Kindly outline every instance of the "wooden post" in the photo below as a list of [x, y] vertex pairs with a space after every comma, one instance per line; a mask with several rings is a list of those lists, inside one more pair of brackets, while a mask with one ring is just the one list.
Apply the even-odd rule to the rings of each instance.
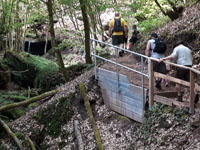
[[194, 114], [194, 75], [193, 71], [190, 70], [190, 113], [193, 114]]
[[153, 66], [153, 62], [150, 58], [149, 60], [149, 108], [151, 111], [151, 107], [153, 106], [154, 90], [154, 81]]

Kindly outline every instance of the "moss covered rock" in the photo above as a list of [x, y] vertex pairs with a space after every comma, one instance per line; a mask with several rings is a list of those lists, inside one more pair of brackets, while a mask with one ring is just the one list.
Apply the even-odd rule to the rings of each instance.
[[12, 80], [16, 83], [23, 87], [29, 87], [27, 86], [41, 88], [43, 93], [44, 92], [50, 90], [57, 85], [64, 83], [64, 79], [61, 73], [59, 73], [59, 68], [57, 64], [53, 62], [39, 56], [32, 55], [24, 52], [18, 53], [9, 51], [5, 54], [4, 58], [4, 62], [11, 70], [15, 70], [12, 73]]

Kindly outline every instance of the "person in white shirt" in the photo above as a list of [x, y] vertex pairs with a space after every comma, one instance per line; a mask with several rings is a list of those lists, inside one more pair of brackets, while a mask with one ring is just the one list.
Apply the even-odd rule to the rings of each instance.
[[[177, 64], [189, 67], [192, 67], [192, 53], [190, 49], [184, 45], [183, 46], [184, 42], [183, 41], [179, 41], [174, 45], [174, 49], [172, 53], [168, 56], [160, 59], [159, 62], [162, 62], [166, 60], [171, 60], [176, 59]], [[182, 80], [189, 81], [190, 79], [190, 71], [187, 69], [182, 68], [178, 67], [177, 66], [176, 72], [177, 70], [175, 77], [180, 79]], [[177, 98], [178, 101], [182, 101], [181, 87], [180, 84], [176, 84], [177, 94], [178, 97]]]

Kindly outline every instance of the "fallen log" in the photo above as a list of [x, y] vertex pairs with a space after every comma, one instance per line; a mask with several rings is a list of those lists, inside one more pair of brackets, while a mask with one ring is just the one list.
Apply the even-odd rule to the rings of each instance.
[[83, 83], [80, 83], [79, 85], [81, 96], [83, 97], [86, 110], [87, 110], [87, 113], [89, 117], [90, 122], [93, 128], [97, 144], [98, 150], [102, 150], [104, 149], [102, 144], [100, 135], [94, 119], [91, 108], [88, 98], [86, 94], [85, 88]]
[[24, 150], [24, 149], [21, 143], [15, 134], [16, 133], [13, 133], [6, 123], [2, 120], [0, 118], [0, 122], [3, 127], [6, 131], [14, 140], [17, 145], [20, 149], [20, 150]]
[[42, 94], [31, 98], [24, 101], [19, 102], [10, 104], [3, 106], [0, 107], [0, 112], [6, 110], [7, 110], [21, 106], [25, 106], [29, 104], [33, 103], [42, 99], [46, 97], [51, 96], [55, 94], [60, 90], [57, 89], [55, 90], [51, 90], [53, 91], [46, 92]]
[[74, 122], [75, 134], [77, 138], [78, 142], [78, 146], [79, 150], [84, 150], [84, 146], [81, 134], [79, 126], [79, 124], [78, 120], [75, 120]]

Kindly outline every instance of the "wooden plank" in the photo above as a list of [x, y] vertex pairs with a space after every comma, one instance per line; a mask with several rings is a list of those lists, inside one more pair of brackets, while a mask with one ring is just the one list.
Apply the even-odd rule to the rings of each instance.
[[[106, 77], [110, 79], [118, 80], [118, 76], [117, 73], [111, 71], [101, 68], [97, 68], [97, 74], [98, 78], [100, 76]], [[127, 83], [130, 83], [127, 77], [127, 76], [120, 74], [119, 75], [119, 81]]]
[[[157, 77], [169, 80], [169, 81], [173, 81], [174, 82], [185, 86], [190, 87], [190, 82], [189, 82], [182, 80], [169, 76], [165, 75], [160, 73], [154, 72], [154, 76]], [[195, 85], [195, 89], [198, 91], [200, 91], [200, 86], [196, 84]]]
[[102, 93], [105, 93], [109, 96], [115, 99], [119, 99], [118, 100], [126, 103], [135, 107], [143, 109], [144, 108], [144, 104], [142, 100], [140, 101], [136, 100], [132, 98], [121, 95], [117, 93], [113, 92], [112, 91], [101, 88]]
[[149, 65], [149, 106], [150, 110], [153, 105], [154, 95], [154, 79], [153, 68], [153, 64], [152, 60], [150, 60]]
[[191, 70], [190, 73], [190, 113], [193, 114], [194, 114], [194, 85], [195, 87], [194, 82], [194, 74]]
[[111, 103], [110, 106], [111, 109], [125, 116], [127, 116], [127, 117], [132, 119], [141, 123], [143, 123], [144, 117], [145, 116], [140, 116], [134, 113], [119, 107], [120, 106], [117, 106]]
[[130, 111], [135, 113], [139, 115], [143, 115], [143, 106], [141, 107], [136, 107], [140, 105], [137, 105], [137, 103], [133, 104], [135, 103], [127, 103], [127, 102], [124, 98], [123, 96], [115, 97], [113, 97], [109, 94], [108, 93], [110, 92], [104, 91], [106, 93], [103, 93], [104, 96], [107, 101], [108, 101], [109, 105], [111, 104], [109, 103], [115, 104], [113, 105], [119, 106], [119, 107]]
[[174, 100], [164, 97], [156, 95], [154, 97], [154, 101], [159, 102], [163, 104], [165, 104], [171, 106], [175, 105], [176, 106], [183, 107], [187, 107], [188, 109], [189, 105], [189, 102], [181, 102]]
[[169, 98], [173, 98], [177, 97], [177, 91], [158, 91], [154, 92], [154, 95], [157, 95]]

